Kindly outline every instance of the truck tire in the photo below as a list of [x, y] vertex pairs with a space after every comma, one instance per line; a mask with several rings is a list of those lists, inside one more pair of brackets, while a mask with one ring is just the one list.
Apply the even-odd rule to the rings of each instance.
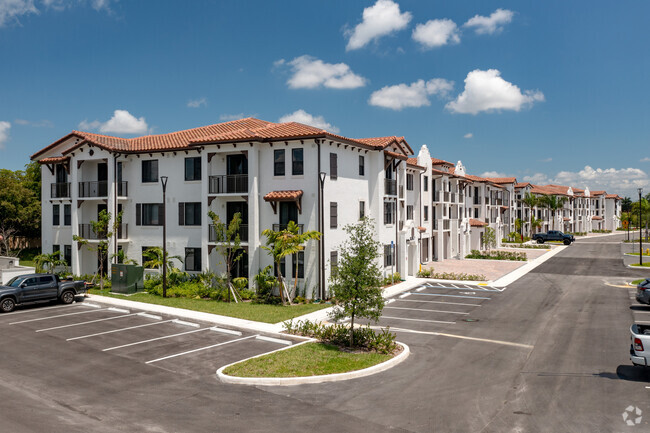
[[0, 302], [0, 309], [3, 313], [7, 313], [13, 311], [15, 308], [16, 303], [14, 299], [10, 297], [9, 297], [2, 299]]
[[570, 245], [571, 243], [572, 242], [568, 239], [566, 239], [563, 241], [564, 245]]
[[538, 244], [543, 244], [544, 242], [545, 241], [541, 238], [537, 238], [537, 240], [536, 240]]
[[73, 291], [69, 290], [66, 290], [61, 294], [60, 299], [63, 304], [71, 304], [74, 300], [75, 296]]

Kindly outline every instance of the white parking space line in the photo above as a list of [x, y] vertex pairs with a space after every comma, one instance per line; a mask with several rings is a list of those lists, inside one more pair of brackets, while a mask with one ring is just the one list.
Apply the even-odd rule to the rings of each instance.
[[44, 317], [40, 318], [26, 320], [15, 322], [10, 323], [10, 325], [12, 325], [32, 322], [45, 320], [62, 317], [84, 314], [93, 313], [101, 311], [107, 311], [103, 309], [98, 309], [96, 310], [91, 310], [80, 312], [70, 313], [51, 316]]
[[124, 328], [107, 331], [86, 335], [82, 336], [74, 337], [66, 339], [66, 341], [70, 341], [87, 338], [108, 334], [113, 333], [120, 332], [133, 329], [145, 327], [171, 322], [173, 319], [168, 320], [159, 322], [151, 323]]
[[287, 345], [289, 346], [293, 344], [292, 342], [288, 340], [275, 338], [260, 335], [256, 335], [256, 339], [265, 341], [280, 344]]
[[48, 328], [37, 330], [34, 332], [41, 332], [60, 329], [65, 328], [76, 326], [111, 320], [127, 317], [134, 316], [138, 314], [136, 313], [129, 314], [100, 319], [89, 321], [83, 322], [64, 325]]
[[129, 310], [112, 307], [108, 307], [107, 310], [115, 312], [123, 313], [127, 314], [131, 312]]
[[[498, 344], [519, 347], [527, 349], [533, 349], [535, 346], [524, 344], [505, 341], [480, 338], [464, 336], [452, 334], [443, 333], [432, 331], [421, 331], [402, 328], [398, 328], [392, 327], [391, 330], [399, 332], [403, 332], [421, 334], [433, 335], [467, 340], [475, 341]], [[375, 327], [371, 326], [371, 328], [376, 329], [382, 329], [379, 327]]]
[[449, 311], [439, 310], [421, 309], [417, 308], [397, 307], [389, 307], [385, 306], [384, 309], [398, 309], [403, 310], [422, 311], [429, 312], [444, 313], [455, 314], [466, 315], [470, 314], [467, 312], [461, 312]]
[[449, 284], [454, 288], [458, 288], [456, 285], [452, 284]]
[[213, 331], [219, 332], [227, 334], [241, 336], [242, 334], [242, 332], [234, 330], [227, 329], [216, 327], [211, 327], [210, 329]]
[[[482, 291], [489, 292], [497, 292], [500, 290], [493, 289], [489, 289], [481, 287], [476, 286], [472, 286], [458, 287], [452, 284], [450, 285], [454, 287], [440, 286], [436, 286], [428, 285], [423, 288], [441, 289], [458, 290]], [[420, 289], [416, 290], [420, 292]]]
[[481, 299], [488, 300], [492, 298], [488, 297], [469, 296], [459, 295], [439, 294], [423, 293], [416, 293], [418, 294], [413, 294], [411, 295], [424, 296], [432, 296], [449, 297], [466, 298], [477, 299]]
[[21, 314], [39, 312], [43, 312], [55, 309], [68, 308], [74, 308], [78, 305], [81, 306], [85, 306], [88, 304], [74, 304], [72, 305], [64, 305], [48, 307], [40, 308], [34, 308], [27, 310], [17, 311], [10, 313], [10, 315], [4, 317], [9, 317]]
[[253, 336], [249, 336], [241, 338], [220, 343], [200, 348], [180, 353], [171, 355], [156, 359], [145, 362], [145, 364], [149, 364], [160, 361], [172, 358], [205, 350], [225, 345], [244, 340], [249, 339], [256, 337], [256, 335], [251, 335]]
[[139, 316], [157, 320], [162, 320], [162, 316], [154, 315], [147, 313], [142, 312], [138, 313]]
[[409, 300], [403, 299], [397, 301], [402, 302], [407, 302], [428, 303], [434, 303], [439, 304], [454, 305], [467, 306], [476, 307], [480, 307], [481, 305], [479, 304], [461, 303], [445, 301], [439, 301], [429, 300], [431, 301], [423, 300]]
[[634, 311], [634, 314], [650, 314], [650, 311]]
[[104, 351], [109, 351], [118, 349], [132, 346], [146, 343], [175, 337], [194, 333], [208, 330], [211, 328], [203, 328], [169, 335], [140, 341], [136, 342], [108, 348], [101, 350]]
[[442, 321], [423, 319], [403, 318], [399, 317], [385, 316], [381, 316], [381, 318], [386, 319], [404, 320], [409, 321], [427, 322], [432, 323], [453, 324], [457, 323], [455, 322], [446, 321]]
[[200, 327], [200, 325], [196, 323], [184, 321], [179, 319], [174, 319], [173, 322], [177, 324], [194, 327]]

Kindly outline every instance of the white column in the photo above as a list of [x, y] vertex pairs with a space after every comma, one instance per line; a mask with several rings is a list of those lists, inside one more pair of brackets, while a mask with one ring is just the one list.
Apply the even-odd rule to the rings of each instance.
[[207, 148], [201, 153], [201, 207], [203, 215], [201, 217], [201, 256], [202, 269], [205, 271], [210, 271], [210, 266], [208, 248], [208, 241], [209, 225], [211, 224], [211, 220], [208, 215], [210, 208], [208, 204], [209, 180], [209, 164], [207, 155], [211, 149]]
[[260, 172], [259, 159], [259, 150], [256, 144], [248, 150], [248, 217], [248, 240], [248, 255], [249, 277], [255, 275], [260, 267], [260, 234], [262, 230], [260, 223], [260, 205], [259, 176]]
[[[70, 163], [70, 171], [69, 175], [71, 203], [71, 230], [72, 236], [79, 235], [79, 225], [81, 222], [80, 210], [78, 207], [78, 175], [77, 162], [75, 158], [71, 158]], [[72, 255], [71, 272], [76, 275], [81, 275], [81, 263], [82, 251], [79, 250], [77, 246], [77, 242], [74, 242], [71, 237]], [[64, 218], [64, 209], [62, 204], [61, 209], [61, 218]]]

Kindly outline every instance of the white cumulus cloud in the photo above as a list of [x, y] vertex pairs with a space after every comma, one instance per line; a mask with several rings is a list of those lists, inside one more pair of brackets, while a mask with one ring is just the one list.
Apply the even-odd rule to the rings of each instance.
[[346, 50], [353, 50], [362, 48], [372, 41], [403, 29], [407, 27], [411, 19], [411, 13], [407, 12], [401, 13], [399, 5], [391, 0], [378, 0], [374, 5], [364, 9], [362, 21], [353, 30], [346, 32], [349, 38]]
[[341, 131], [336, 127], [326, 121], [323, 116], [315, 116], [308, 113], [302, 109], [299, 109], [292, 113], [284, 115], [279, 120], [280, 123], [293, 122], [301, 123], [325, 130], [332, 133], [337, 133]]
[[35, 128], [47, 127], [49, 128], [54, 126], [53, 122], [49, 120], [45, 119], [40, 121], [32, 121], [24, 119], [15, 119], [14, 123], [22, 126], [37, 127]]
[[463, 136], [465, 139], [469, 139], [473, 138], [473, 133], [468, 133]]
[[6, 121], [0, 121], [0, 149], [4, 149], [6, 143], [9, 139], [9, 131], [11, 127], [11, 126], [10, 122]]
[[11, 21], [19, 22], [18, 17], [28, 14], [38, 13], [38, 9], [35, 7], [34, 0], [0, 0], [0, 28]]
[[418, 24], [412, 33], [412, 38], [428, 49], [435, 48], [449, 44], [456, 44], [460, 42], [460, 34], [457, 26], [455, 22], [449, 19], [435, 19], [422, 24]]
[[382, 107], [397, 110], [401, 110], [407, 107], [413, 107], [430, 106], [429, 96], [434, 94], [444, 98], [453, 88], [454, 82], [440, 78], [436, 78], [426, 82], [422, 79], [410, 84], [403, 83], [398, 85], [386, 86], [372, 93], [368, 101], [370, 105]]
[[0, 28], [12, 21], [20, 25], [19, 17], [31, 14], [37, 14], [44, 10], [48, 10], [61, 11], [82, 5], [87, 4], [95, 10], [99, 11], [103, 10], [111, 13], [110, 5], [113, 0], [40, 0], [39, 8], [34, 0], [0, 0]]
[[594, 168], [587, 165], [581, 170], [576, 172], [570, 171], [561, 171], [554, 176], [541, 173], [537, 173], [523, 178], [524, 181], [539, 185], [550, 184], [554, 184], [570, 186], [582, 189], [588, 187], [591, 191], [604, 190], [611, 194], [618, 194], [622, 196], [632, 196], [637, 193], [637, 188], [642, 187], [645, 191], [650, 187], [650, 178], [647, 173], [640, 169], [636, 168]]
[[293, 71], [293, 75], [287, 82], [290, 88], [317, 88], [321, 86], [329, 88], [342, 89], [349, 89], [361, 87], [366, 84], [366, 79], [354, 73], [347, 64], [343, 63], [331, 64], [308, 55], [304, 55], [294, 59], [288, 63]]
[[150, 130], [144, 117], [137, 118], [131, 114], [126, 110], [115, 110], [113, 115], [107, 122], [101, 122], [97, 120], [89, 122], [85, 120], [81, 122], [78, 127], [82, 130], [99, 130], [99, 132], [107, 134], [145, 134]]
[[650, 157], [645, 157], [641, 159], [640, 162], [650, 162]]
[[505, 174], [505, 173], [494, 171], [486, 171], [480, 175], [480, 177], [491, 178], [501, 178], [510, 177]]
[[489, 16], [484, 16], [476, 15], [467, 21], [464, 25], [464, 27], [473, 28], [476, 34], [493, 34], [501, 32], [506, 24], [511, 23], [515, 12], [505, 9], [501, 9], [499, 8]]
[[500, 71], [495, 69], [483, 70], [478, 69], [468, 73], [466, 78], [464, 91], [454, 100], [449, 102], [445, 107], [449, 110], [456, 113], [475, 114], [484, 111], [489, 112], [503, 110], [519, 111], [523, 108], [531, 106], [535, 102], [544, 101], [544, 96], [542, 92], [537, 90], [527, 90], [522, 93], [519, 87], [501, 78]]
[[207, 106], [207, 100], [206, 96], [201, 98], [196, 99], [187, 101], [187, 107], [192, 108], [198, 108], [202, 106]]

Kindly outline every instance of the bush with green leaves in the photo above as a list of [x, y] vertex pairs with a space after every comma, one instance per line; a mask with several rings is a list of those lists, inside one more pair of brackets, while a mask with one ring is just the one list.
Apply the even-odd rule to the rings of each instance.
[[320, 323], [312, 322], [308, 320], [302, 321], [295, 321], [291, 320], [283, 323], [284, 328], [287, 333], [296, 335], [300, 335], [317, 339], [322, 342], [333, 344], [342, 347], [349, 347], [355, 349], [362, 349], [385, 354], [393, 353], [397, 347], [396, 339], [396, 335], [390, 332], [389, 328], [384, 328], [377, 332], [368, 326], [354, 328], [354, 340], [353, 346], [350, 346], [350, 330], [345, 324], [339, 324], [327, 325]]
[[486, 281], [487, 279], [484, 275], [476, 274], [459, 273], [447, 272], [439, 273], [435, 273], [433, 268], [424, 268], [415, 275], [419, 278], [444, 279], [443, 280], [470, 281]]
[[522, 252], [495, 251], [482, 252], [478, 250], [471, 250], [471, 253], [464, 258], [473, 259], [500, 260], [522, 261], [526, 261], [527, 259], [526, 253]]
[[401, 276], [399, 272], [396, 272], [391, 275], [390, 274], [385, 277], [382, 281], [382, 286], [385, 286], [399, 283], [401, 280]]

